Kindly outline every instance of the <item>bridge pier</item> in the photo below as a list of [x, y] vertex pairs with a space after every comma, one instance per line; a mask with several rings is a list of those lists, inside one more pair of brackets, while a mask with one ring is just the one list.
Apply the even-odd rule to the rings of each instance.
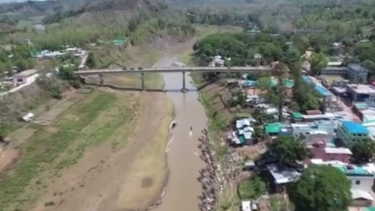
[[181, 90], [183, 92], [187, 92], [188, 90], [186, 87], [185, 76], [186, 72], [184, 70], [182, 73], [182, 84], [183, 86]]
[[101, 74], [98, 74], [99, 78], [99, 86], [102, 86], [104, 82], [103, 74], [99, 73]]
[[145, 85], [144, 72], [141, 72], [141, 88], [144, 92], [145, 90]]

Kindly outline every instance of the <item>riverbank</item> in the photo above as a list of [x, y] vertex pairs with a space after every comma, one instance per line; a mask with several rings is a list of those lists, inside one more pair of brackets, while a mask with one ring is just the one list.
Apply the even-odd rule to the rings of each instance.
[[[35, 110], [40, 110], [34, 123], [27, 124], [10, 135], [13, 142], [2, 150], [0, 166], [6, 166], [7, 171], [3, 172], [0, 182], [0, 209], [5, 211], [24, 210], [81, 210], [93, 211], [127, 209], [145, 209], [159, 197], [165, 183], [167, 172], [166, 167], [165, 150], [168, 140], [169, 125], [173, 118], [173, 103], [162, 93], [127, 92], [114, 90], [106, 88], [95, 88], [90, 91], [80, 90], [67, 92], [61, 101], [55, 100], [39, 106]], [[119, 83], [126, 86], [131, 86], [140, 83], [138, 77], [132, 76], [117, 76], [104, 79], [109, 83]], [[164, 82], [159, 74], [148, 74], [146, 78], [146, 87], [162, 88]], [[50, 123], [47, 125], [39, 125], [46, 122]], [[48, 110], [45, 109], [48, 104]]]
[[[236, 112], [227, 107], [226, 102], [231, 95], [226, 87], [222, 86], [218, 78], [218, 81], [214, 81], [209, 84], [205, 84], [208, 82], [203, 80], [201, 73], [192, 73], [191, 75], [193, 83], [198, 87], [204, 84], [206, 85], [199, 91], [200, 100], [205, 109], [206, 114], [208, 118], [208, 137], [215, 143], [216, 159], [219, 159], [227, 154], [227, 145], [222, 143], [223, 137], [227, 137], [225, 133], [227, 128], [236, 116]], [[233, 211], [238, 209], [238, 205], [240, 201], [235, 187], [226, 187], [223, 191], [219, 199], [219, 207], [226, 211]], [[188, 51], [180, 55], [179, 58], [190, 66], [194, 65], [193, 57], [192, 56], [193, 50]], [[210, 34], [224, 32], [231, 33], [240, 31], [240, 28], [230, 28], [230, 30], [211, 30], [212, 33], [208, 33], [204, 36], [201, 37], [201, 39]]]

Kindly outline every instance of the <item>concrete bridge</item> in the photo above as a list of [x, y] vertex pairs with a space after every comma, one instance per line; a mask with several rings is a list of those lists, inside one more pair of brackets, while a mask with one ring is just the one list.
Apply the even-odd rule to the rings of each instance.
[[104, 80], [103, 77], [104, 74], [141, 74], [141, 85], [143, 91], [145, 88], [144, 73], [174, 73], [178, 72], [182, 73], [182, 87], [181, 91], [187, 91], [185, 81], [185, 72], [202, 72], [200, 73], [209, 72], [225, 72], [230, 73], [228, 72], [243, 73], [255, 73], [264, 71], [268, 71], [272, 70], [272, 67], [265, 67], [261, 66], [259, 67], [176, 67], [154, 68], [147, 68], [113, 69], [89, 70], [81, 70], [76, 72], [77, 75], [87, 76], [88, 75], [99, 75], [100, 85], [103, 85]]

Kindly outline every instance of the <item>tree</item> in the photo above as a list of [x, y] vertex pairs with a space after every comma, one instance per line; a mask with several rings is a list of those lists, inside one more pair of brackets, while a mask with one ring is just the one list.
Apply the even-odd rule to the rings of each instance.
[[254, 135], [256, 138], [260, 138], [261, 139], [265, 137], [265, 132], [262, 126], [257, 126], [255, 127], [254, 128]]
[[312, 110], [318, 109], [320, 107], [321, 103], [320, 98], [318, 94], [312, 85], [306, 83], [302, 78], [302, 74], [300, 70], [301, 67], [300, 64], [295, 63], [291, 66], [291, 70], [293, 77], [294, 82], [293, 91], [293, 98], [294, 102], [298, 104], [298, 109], [301, 111]]
[[327, 59], [326, 58], [323, 53], [313, 53], [313, 55], [311, 57], [311, 70], [312, 74], [316, 75], [320, 75], [322, 69], [326, 67], [328, 63]]
[[246, 100], [247, 100], [247, 98], [246, 94], [242, 91], [238, 90], [239, 91], [234, 91], [232, 94], [232, 98], [230, 98], [228, 102], [231, 107], [236, 107], [234, 106], [240, 105], [242, 107], [246, 107], [248, 104]]
[[94, 53], [90, 52], [88, 55], [87, 62], [86, 60], [86, 65], [90, 68], [95, 68], [97, 65], [97, 59]]
[[242, 181], [239, 184], [239, 189], [238, 191], [241, 198], [242, 199], [256, 199], [260, 196], [265, 193], [267, 189], [266, 184], [262, 181], [260, 177], [256, 175], [252, 176], [252, 177]]
[[302, 174], [299, 180], [293, 184], [287, 189], [290, 199], [295, 206], [295, 210], [312, 211], [321, 211], [325, 210], [334, 211], [340, 211], [347, 210], [351, 199], [350, 183], [344, 174], [338, 169], [332, 166], [320, 165], [310, 165]]
[[286, 88], [284, 84], [287, 79], [287, 69], [288, 69], [285, 65], [281, 63], [277, 63], [274, 68], [271, 72], [270, 74], [275, 78], [276, 78], [276, 85], [272, 84], [272, 80], [261, 82], [265, 85], [259, 84], [260, 88], [264, 90], [265, 92], [262, 96], [266, 101], [274, 105], [278, 110], [278, 119], [280, 123], [282, 121], [283, 113], [283, 109], [285, 101], [286, 96], [287, 98]]
[[375, 153], [375, 144], [372, 140], [368, 139], [367, 140], [358, 142], [355, 142], [351, 147], [352, 154], [352, 158], [355, 162], [359, 163], [364, 162], [370, 162], [372, 159]]
[[310, 157], [311, 153], [300, 139], [295, 138], [292, 136], [280, 136], [271, 143], [269, 145], [267, 150], [269, 155], [278, 160], [286, 164], [295, 164], [297, 160], [298, 161], [302, 161], [306, 158]]
[[301, 55], [301, 54], [298, 50], [298, 49], [292, 47], [288, 47], [288, 48], [285, 54], [283, 59], [282, 59], [285, 64], [289, 66], [289, 67], [296, 63], [300, 61]]
[[6, 133], [6, 125], [2, 122], [0, 122], [0, 141], [3, 141], [5, 139]]
[[259, 108], [257, 108], [253, 110], [252, 115], [252, 116], [256, 122], [257, 126], [262, 125], [268, 122], [271, 122], [275, 120], [273, 117], [274, 116], [268, 115], [265, 113], [265, 109]]

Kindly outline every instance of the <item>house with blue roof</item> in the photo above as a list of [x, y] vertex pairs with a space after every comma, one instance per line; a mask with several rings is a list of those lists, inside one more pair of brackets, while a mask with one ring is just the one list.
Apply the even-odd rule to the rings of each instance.
[[317, 85], [313, 88], [316, 89], [314, 90], [318, 92], [320, 96], [324, 97], [328, 97], [332, 95], [330, 91], [329, 91], [325, 88], [323, 86]]
[[345, 144], [349, 146], [356, 142], [361, 141], [363, 141], [369, 138], [369, 133], [368, 129], [364, 126], [362, 124], [350, 121], [344, 121], [340, 127], [338, 127], [337, 132], [337, 137], [342, 140]]
[[306, 75], [302, 76], [303, 81], [306, 83], [314, 86], [314, 89], [320, 96], [325, 98], [326, 97], [332, 96], [332, 93], [328, 90], [322, 86], [318, 85], [315, 84], [309, 76], [304, 76]]

